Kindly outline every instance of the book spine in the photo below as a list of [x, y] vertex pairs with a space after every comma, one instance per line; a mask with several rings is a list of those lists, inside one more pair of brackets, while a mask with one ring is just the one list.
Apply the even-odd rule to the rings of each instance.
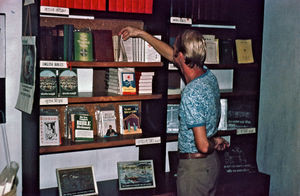
[[66, 7], [69, 8], [74, 8], [74, 0], [66, 0]]
[[82, 9], [83, 7], [83, 1], [85, 0], [74, 0], [74, 8], [77, 9]]
[[132, 13], [138, 13], [139, 11], [139, 0], [132, 0]]
[[114, 12], [117, 10], [117, 0], [109, 0], [109, 11]]
[[56, 44], [57, 52], [57, 60], [64, 60], [64, 29], [63, 25], [58, 25], [57, 27], [56, 25], [57, 35], [57, 46]]
[[82, 9], [89, 10], [91, 9], [91, 0], [83, 0], [83, 5]]
[[49, 0], [41, 0], [40, 2], [40, 6], [49, 6]]
[[132, 0], [124, 0], [124, 12], [130, 13], [131, 11], [132, 13]]
[[68, 40], [68, 50], [67, 61], [73, 61], [74, 45], [73, 46], [74, 40], [74, 26], [72, 25], [68, 25], [68, 35], [69, 33]]
[[139, 1], [138, 6], [138, 13], [145, 13], [145, 0], [137, 0]]
[[145, 13], [148, 14], [152, 14], [153, 6], [153, 0], [145, 0]]
[[91, 0], [91, 4], [90, 9], [93, 10], [97, 10], [98, 8], [98, 0]]
[[58, 7], [66, 7], [66, 1], [68, 0], [58, 0]]
[[106, 9], [106, 0], [98, 0], [98, 9], [97, 10], [101, 11], [105, 11]]
[[116, 11], [119, 12], [124, 12], [124, 0], [117, 0], [116, 7]]
[[58, 0], [49, 0], [49, 6], [56, 7], [58, 7]]

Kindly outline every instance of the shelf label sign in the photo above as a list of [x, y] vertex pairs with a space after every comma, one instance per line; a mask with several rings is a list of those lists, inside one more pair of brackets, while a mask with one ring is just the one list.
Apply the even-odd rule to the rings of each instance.
[[67, 63], [66, 61], [46, 61], [42, 60], [41, 62], [40, 60], [40, 68], [68, 68]]
[[135, 144], [136, 146], [145, 145], [153, 144], [157, 144], [161, 143], [161, 138], [159, 137], [152, 137], [148, 138], [143, 138], [137, 139], [135, 140]]
[[41, 98], [40, 101], [40, 105], [67, 105], [68, 103], [68, 98]]
[[237, 129], [236, 133], [237, 135], [250, 134], [256, 133], [256, 128], [239, 128], [241, 129]]
[[40, 13], [54, 14], [63, 15], [69, 15], [69, 8], [58, 7], [46, 6], [40, 6]]

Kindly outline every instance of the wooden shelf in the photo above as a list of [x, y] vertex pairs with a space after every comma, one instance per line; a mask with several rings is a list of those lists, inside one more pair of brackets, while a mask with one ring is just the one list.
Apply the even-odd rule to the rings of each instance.
[[86, 103], [105, 102], [109, 102], [128, 101], [132, 101], [147, 100], [160, 99], [162, 98], [162, 94], [152, 94], [132, 95], [120, 95], [108, 93], [104, 93], [101, 95], [95, 95], [92, 93], [79, 93], [79, 97], [69, 97], [68, 99], [68, 103]]
[[105, 148], [123, 146], [131, 145], [135, 145], [135, 140], [139, 138], [142, 138], [142, 134], [138, 134], [134, 135], [122, 135], [114, 137], [104, 138], [98, 138], [93, 142], [72, 142], [69, 140], [64, 139], [61, 145], [59, 146], [50, 146], [40, 147], [39, 153], [42, 154], [56, 153], [63, 152], [69, 152], [74, 151], [87, 150]]
[[70, 67], [83, 68], [98, 68], [117, 67], [162, 67], [164, 63], [160, 62], [87, 62], [77, 61], [73, 61], [68, 63]]
[[241, 64], [234, 63], [232, 64], [208, 64], [204, 65], [206, 66], [210, 69], [243, 69], [245, 68], [250, 69], [248, 68], [253, 69], [255, 68], [255, 69], [259, 67], [257, 63]]

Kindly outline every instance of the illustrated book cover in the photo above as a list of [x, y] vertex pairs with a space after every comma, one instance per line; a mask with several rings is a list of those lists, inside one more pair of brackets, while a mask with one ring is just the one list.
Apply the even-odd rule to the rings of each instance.
[[40, 118], [40, 146], [45, 146], [60, 145], [61, 143], [61, 139], [59, 125], [59, 117], [58, 112], [54, 111], [41, 111]]
[[78, 94], [78, 83], [77, 70], [73, 68], [72, 70], [70, 69], [59, 69], [59, 95], [62, 97], [70, 97], [77, 96]]
[[94, 137], [93, 124], [93, 120], [92, 116], [84, 114], [75, 114], [74, 117], [74, 121], [75, 125], [74, 130], [75, 141], [93, 141]]
[[140, 126], [141, 119], [140, 116], [140, 111], [139, 104], [128, 104], [124, 105], [119, 105], [120, 124], [120, 133], [125, 135], [128, 134], [138, 134], [142, 133], [142, 130]]
[[150, 188], [155, 188], [156, 186], [154, 172], [153, 160], [142, 160], [138, 161], [134, 161], [118, 162], [117, 165], [118, 172], [119, 190], [143, 189]]
[[57, 77], [56, 70], [54, 69], [40, 69], [40, 97], [44, 98], [45, 97], [57, 97], [58, 95]]
[[75, 31], [74, 34], [74, 55], [75, 61], [93, 61], [93, 48], [92, 33], [89, 31]]
[[135, 77], [135, 73], [133, 72], [123, 72], [121, 73], [122, 79], [122, 94], [125, 95], [135, 95], [136, 93], [136, 88]]
[[179, 129], [179, 104], [167, 104], [167, 133], [178, 133]]

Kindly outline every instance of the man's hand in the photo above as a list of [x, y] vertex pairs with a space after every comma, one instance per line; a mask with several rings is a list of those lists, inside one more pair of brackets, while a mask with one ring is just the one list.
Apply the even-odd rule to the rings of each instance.
[[212, 138], [214, 143], [214, 148], [215, 150], [222, 151], [229, 147], [229, 144], [224, 138], [220, 137], [214, 137]]

